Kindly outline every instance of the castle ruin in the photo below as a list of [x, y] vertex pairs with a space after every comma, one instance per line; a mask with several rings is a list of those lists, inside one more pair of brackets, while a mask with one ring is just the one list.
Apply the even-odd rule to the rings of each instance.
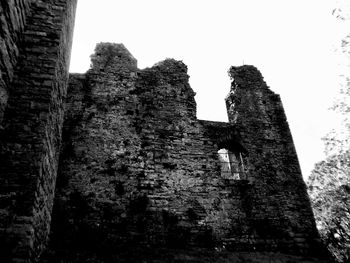
[[230, 67], [229, 74], [233, 82], [226, 100], [229, 123], [200, 120], [196, 118], [195, 94], [189, 85], [186, 64], [169, 58], [149, 68], [138, 70], [136, 60], [122, 44], [100, 43], [91, 58], [91, 68], [84, 74], [68, 74], [68, 69], [76, 4], [75, 0], [17, 0], [1, 2], [0, 69], [0, 249], [3, 262], [243, 262], [234, 259], [239, 252], [253, 253], [259, 260], [253, 262], [269, 262], [262, 253], [282, 253], [291, 257], [282, 262], [305, 262], [300, 257], [309, 257], [309, 262], [328, 262], [319, 238], [295, 149], [280, 97], [268, 88], [259, 71], [253, 66]]

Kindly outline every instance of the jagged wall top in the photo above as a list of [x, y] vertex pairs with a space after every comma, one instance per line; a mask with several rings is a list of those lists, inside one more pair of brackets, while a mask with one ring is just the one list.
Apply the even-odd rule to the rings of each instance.
[[111, 43], [104, 43], [102, 42], [97, 44], [95, 48], [95, 53], [91, 57], [91, 69], [101, 71], [109, 71], [114, 69], [114, 68], [122, 65], [128, 68], [133, 69], [137, 69], [137, 61], [132, 55], [125, 47], [123, 44]]
[[265, 82], [261, 73], [255, 66], [249, 65], [244, 65], [242, 66], [237, 66], [239, 67], [232, 66], [229, 70], [228, 72], [230, 77], [233, 81], [232, 86], [233, 90], [236, 86], [238, 86], [242, 88], [256, 88], [263, 87], [261, 86], [267, 87]]

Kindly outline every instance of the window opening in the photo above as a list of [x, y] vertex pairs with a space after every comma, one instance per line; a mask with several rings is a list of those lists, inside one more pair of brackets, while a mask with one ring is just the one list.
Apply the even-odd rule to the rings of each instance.
[[219, 162], [220, 161], [221, 174], [224, 179], [235, 180], [247, 180], [247, 177], [246, 170], [243, 157], [241, 152], [238, 152], [234, 153], [229, 150], [223, 148], [218, 151]]

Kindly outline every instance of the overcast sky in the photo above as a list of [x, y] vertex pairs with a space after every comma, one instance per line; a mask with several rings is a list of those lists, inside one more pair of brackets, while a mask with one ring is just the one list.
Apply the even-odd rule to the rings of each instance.
[[224, 99], [230, 89], [230, 80], [226, 72], [231, 65], [253, 64], [262, 72], [267, 83], [273, 91], [281, 95], [282, 100], [294, 139], [305, 179], [315, 163], [324, 157], [321, 139], [336, 123], [336, 119], [329, 110], [338, 85], [338, 59], [335, 55], [335, 50], [346, 31], [350, 31], [345, 24], [335, 20], [332, 11], [335, 7], [334, 0], [170, 0], [79, 0], [78, 4], [70, 69], [71, 72], [84, 72], [89, 68], [91, 55], [97, 42], [108, 42], [123, 43], [138, 61], [139, 68], [149, 67], [166, 58], [174, 58], [183, 61], [188, 67], [191, 86], [197, 94], [198, 118], [217, 121], [227, 121]]

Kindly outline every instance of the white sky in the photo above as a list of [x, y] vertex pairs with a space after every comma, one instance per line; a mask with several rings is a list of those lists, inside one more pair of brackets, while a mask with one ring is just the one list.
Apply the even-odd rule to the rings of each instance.
[[149, 67], [166, 58], [174, 58], [183, 61], [188, 67], [191, 86], [196, 93], [198, 119], [227, 121], [224, 99], [230, 89], [230, 80], [226, 72], [231, 65], [253, 64], [262, 72], [267, 83], [273, 91], [281, 95], [299, 157], [304, 177], [308, 176], [315, 163], [323, 158], [323, 144], [320, 139], [336, 124], [334, 116], [328, 110], [337, 89], [337, 61], [334, 50], [346, 32], [350, 32], [349, 28], [334, 19], [331, 13], [335, 5], [334, 0], [171, 0], [79, 0], [77, 10], [70, 72], [84, 72], [89, 68], [91, 55], [97, 42], [108, 42], [123, 43], [138, 61], [139, 68]]

